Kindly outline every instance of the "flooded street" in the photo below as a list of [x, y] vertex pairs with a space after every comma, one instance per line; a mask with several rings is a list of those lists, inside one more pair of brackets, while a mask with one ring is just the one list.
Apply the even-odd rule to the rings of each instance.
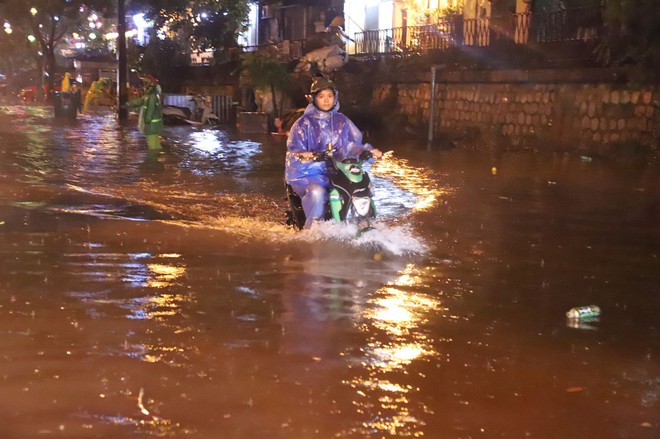
[[[390, 153], [371, 168], [379, 213], [378, 229], [356, 240], [350, 226], [327, 224], [313, 231], [295, 232], [285, 227], [283, 185], [284, 137], [240, 134], [230, 129], [166, 128], [163, 152], [148, 151], [133, 119], [124, 127], [102, 110], [74, 121], [52, 119], [52, 108], [0, 103], [0, 438], [225, 438], [250, 439], [361, 438], [651, 439], [660, 437], [660, 177], [658, 166], [577, 156], [430, 150], [423, 144], [396, 145], [370, 138], [377, 147]], [[594, 321], [567, 321], [564, 313], [575, 306], [600, 305], [602, 317]]]

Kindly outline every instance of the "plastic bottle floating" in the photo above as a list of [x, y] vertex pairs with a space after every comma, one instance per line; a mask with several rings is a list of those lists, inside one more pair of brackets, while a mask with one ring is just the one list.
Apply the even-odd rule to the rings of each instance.
[[601, 311], [600, 307], [595, 305], [588, 306], [575, 307], [566, 312], [566, 318], [573, 320], [584, 320], [588, 319], [592, 320], [600, 317]]

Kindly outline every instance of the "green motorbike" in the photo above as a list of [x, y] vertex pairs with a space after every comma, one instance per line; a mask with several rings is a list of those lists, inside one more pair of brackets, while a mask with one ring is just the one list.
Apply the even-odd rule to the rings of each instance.
[[[329, 175], [332, 186], [326, 203], [325, 220], [334, 220], [338, 222], [352, 222], [356, 224], [358, 229], [358, 236], [373, 228], [372, 221], [376, 216], [376, 212], [370, 178], [368, 174], [363, 168], [364, 163], [373, 156], [369, 151], [364, 151], [358, 159], [348, 158], [340, 161], [333, 158], [332, 149], [315, 153], [314, 161], [328, 161]], [[291, 186], [285, 183], [286, 194], [289, 204], [286, 224], [302, 231], [306, 220], [306, 216], [302, 206], [301, 198], [293, 190]]]

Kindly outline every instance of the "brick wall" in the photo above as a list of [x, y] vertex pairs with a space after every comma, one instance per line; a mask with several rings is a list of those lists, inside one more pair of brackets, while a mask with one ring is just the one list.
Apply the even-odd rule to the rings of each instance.
[[[660, 84], [633, 86], [623, 84], [621, 74], [598, 70], [590, 72], [568, 71], [483, 72], [477, 73], [443, 72], [437, 75], [435, 94], [434, 138], [448, 139], [461, 146], [476, 148], [520, 149], [577, 151], [591, 153], [606, 153], [615, 148], [637, 145], [657, 153], [660, 136]], [[428, 131], [431, 90], [430, 82], [411, 83], [400, 82], [374, 85], [371, 104], [373, 108], [388, 102], [388, 108], [396, 108], [396, 115], [411, 127], [416, 127], [421, 134]]]

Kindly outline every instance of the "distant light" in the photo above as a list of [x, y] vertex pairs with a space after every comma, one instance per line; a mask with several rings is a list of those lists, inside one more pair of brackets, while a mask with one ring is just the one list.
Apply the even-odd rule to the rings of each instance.
[[204, 11], [201, 15], [201, 18], [205, 19], [208, 18], [208, 14], [205, 12]]
[[28, 35], [27, 38], [31, 43], [34, 43], [36, 40], [36, 38], [32, 35]]
[[97, 38], [96, 34], [94, 33], [90, 33], [88, 37], [89, 39], [94, 40]]
[[30, 10], [30, 12], [33, 16], [37, 14], [37, 12], [38, 12], [36, 8], [32, 7]]
[[105, 38], [109, 40], [115, 39], [119, 37], [117, 36], [120, 35], [116, 32], [111, 32], [106, 34], [105, 33]]
[[141, 29], [148, 27], [148, 24], [144, 18], [144, 14], [137, 14], [133, 16], [133, 20], [136, 26]]
[[91, 22], [90, 20], [89, 25], [89, 27], [93, 29], [97, 27], [96, 26], [95, 22]]

